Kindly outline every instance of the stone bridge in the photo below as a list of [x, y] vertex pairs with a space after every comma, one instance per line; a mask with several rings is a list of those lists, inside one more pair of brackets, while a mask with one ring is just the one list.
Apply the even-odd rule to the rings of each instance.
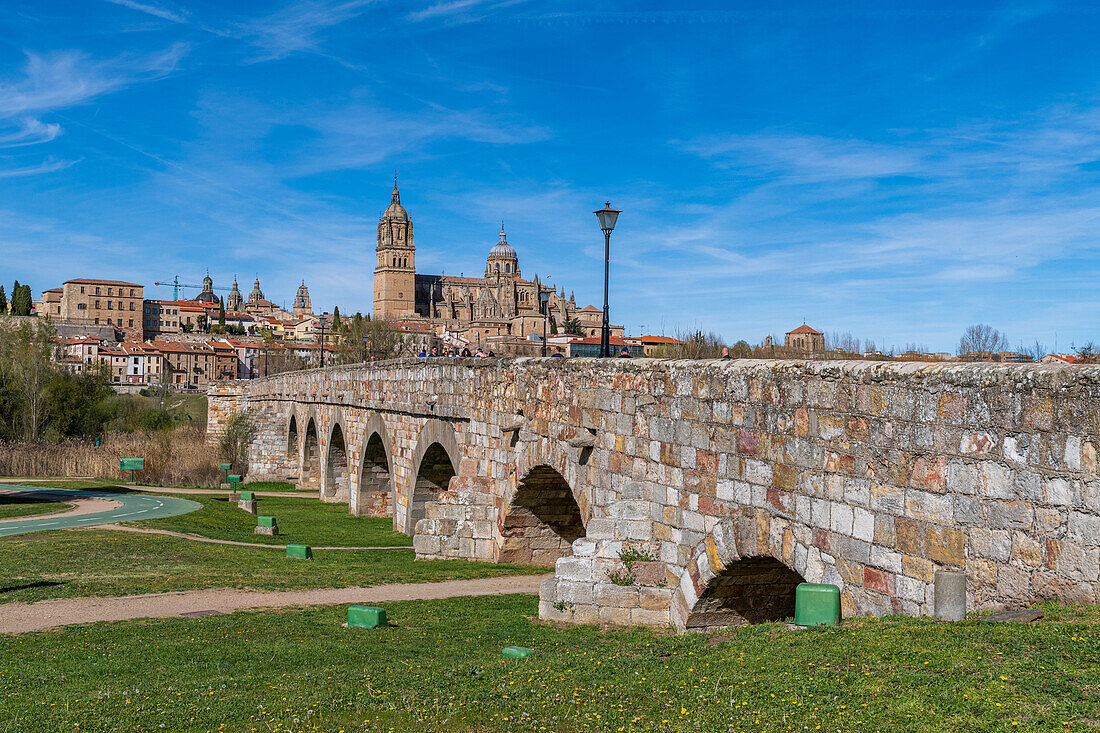
[[969, 609], [1018, 607], [1042, 599], [1095, 603], [1099, 597], [1100, 501], [1096, 448], [1100, 440], [1100, 368], [1050, 365], [964, 365], [855, 362], [532, 359], [504, 360], [435, 358], [305, 371], [211, 388], [210, 430], [214, 435], [237, 410], [250, 412], [258, 428], [250, 453], [250, 480], [289, 479], [316, 490], [323, 501], [346, 503], [353, 515], [391, 517], [396, 530], [413, 535], [417, 558], [452, 558], [554, 565], [556, 574], [541, 589], [540, 617], [562, 621], [706, 628], [792, 616], [794, 585], [804, 581], [839, 585], [845, 615], [931, 614], [936, 570], [965, 571]]

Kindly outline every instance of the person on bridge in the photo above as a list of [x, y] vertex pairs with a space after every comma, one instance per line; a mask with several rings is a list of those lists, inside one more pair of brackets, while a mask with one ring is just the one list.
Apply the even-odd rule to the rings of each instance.
[[624, 346], [621, 350], [619, 357], [622, 358], [632, 358], [632, 357], [627, 347]]

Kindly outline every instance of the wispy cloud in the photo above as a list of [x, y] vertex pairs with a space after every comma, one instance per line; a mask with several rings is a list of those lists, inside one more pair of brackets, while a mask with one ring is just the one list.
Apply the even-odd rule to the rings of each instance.
[[59, 136], [62, 132], [61, 125], [54, 123], [44, 123], [34, 118], [26, 117], [15, 121], [15, 130], [7, 133], [0, 133], [0, 148], [7, 148], [20, 147], [48, 142]]
[[0, 178], [8, 178], [33, 175], [58, 171], [69, 167], [79, 161], [71, 160], [58, 160], [51, 157], [37, 165], [19, 168], [5, 169], [0, 169]]
[[416, 22], [431, 20], [453, 20], [458, 19], [466, 21], [475, 19], [474, 13], [478, 11], [489, 11], [517, 5], [527, 0], [447, 0], [442, 2], [436, 2], [424, 8], [410, 12], [406, 17], [409, 21]]
[[146, 3], [137, 2], [134, 0], [106, 0], [106, 2], [125, 7], [135, 11], [163, 19], [174, 23], [185, 24], [190, 22], [189, 14], [185, 11], [181, 10], [174, 10], [163, 6]]
[[322, 32], [357, 17], [377, 0], [345, 0], [341, 2], [326, 2], [322, 0], [296, 0], [272, 14], [237, 25], [237, 35], [257, 47], [257, 53], [253, 61], [278, 60], [299, 52], [317, 52], [320, 48]]

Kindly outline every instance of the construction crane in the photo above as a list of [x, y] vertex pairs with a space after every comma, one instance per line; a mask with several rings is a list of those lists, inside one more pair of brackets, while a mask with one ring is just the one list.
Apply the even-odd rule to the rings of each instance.
[[[155, 282], [154, 284], [158, 286], [172, 286], [174, 289], [173, 300], [179, 300], [179, 292], [181, 288], [196, 288], [200, 289], [204, 286], [200, 285], [183, 283], [179, 282], [179, 277], [177, 274], [172, 281], [166, 282]], [[213, 290], [231, 291], [232, 287], [217, 286], [213, 286]]]

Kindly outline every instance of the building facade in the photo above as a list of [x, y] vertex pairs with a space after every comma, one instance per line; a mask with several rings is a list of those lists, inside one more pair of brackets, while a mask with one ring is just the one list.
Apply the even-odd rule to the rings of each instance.
[[784, 344], [786, 348], [804, 355], [820, 354], [825, 351], [825, 341], [824, 334], [805, 324], [785, 334], [785, 340]]
[[[507, 336], [522, 338], [549, 336], [569, 321], [578, 321], [587, 335], [598, 335], [603, 311], [594, 307], [578, 308], [574, 296], [541, 283], [537, 275], [532, 279], [523, 279], [517, 252], [508, 241], [503, 224], [496, 244], [488, 250], [483, 277], [478, 278], [416, 273], [413, 222], [402, 204], [395, 180], [389, 205], [380, 218], [377, 232], [374, 301], [374, 318], [399, 324], [426, 323], [460, 336], [471, 344], [485, 343], [489, 338]], [[622, 327], [612, 327], [617, 336], [622, 334]]]

